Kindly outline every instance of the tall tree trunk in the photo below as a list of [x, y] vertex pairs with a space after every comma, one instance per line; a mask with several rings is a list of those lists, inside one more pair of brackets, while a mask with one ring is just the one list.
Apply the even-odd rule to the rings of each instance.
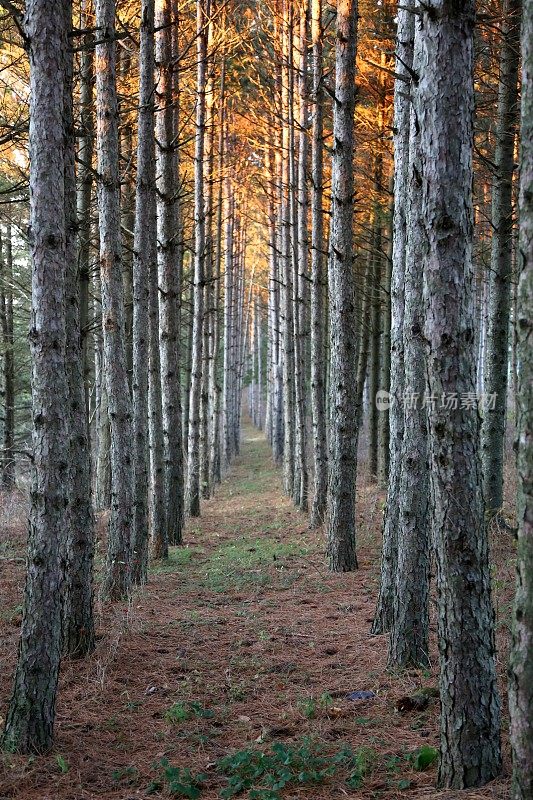
[[296, 454], [297, 464], [293, 497], [296, 506], [306, 513], [308, 509], [307, 423], [306, 382], [306, 306], [305, 302], [308, 277], [308, 192], [307, 188], [308, 148], [308, 85], [307, 31], [309, 11], [309, 1], [304, 0], [300, 13], [300, 28], [298, 46], [300, 56], [298, 74], [299, 116], [298, 124], [299, 132], [298, 160], [295, 193], [297, 204], [297, 210], [295, 231], [296, 265], [294, 280], [295, 384], [295, 402]]
[[491, 517], [498, 512], [503, 503], [503, 469], [509, 359], [509, 327], [511, 290], [513, 275], [512, 253], [513, 249], [513, 182], [515, 141], [518, 115], [518, 72], [520, 49], [520, 28], [522, 0], [505, 0], [500, 65], [495, 157], [492, 196], [492, 236], [487, 343], [483, 392], [484, 410], [481, 437], [483, 476], [483, 489], [486, 511]]
[[223, 56], [221, 68], [219, 98], [219, 134], [217, 160], [217, 175], [218, 187], [216, 205], [217, 211], [215, 231], [214, 264], [214, 302], [212, 344], [213, 350], [210, 362], [209, 380], [210, 394], [212, 398], [210, 425], [210, 445], [209, 462], [210, 476], [209, 481], [212, 494], [216, 484], [221, 482], [221, 405], [222, 389], [220, 377], [220, 333], [222, 317], [221, 300], [221, 291], [223, 227], [223, 189], [224, 183], [223, 176], [225, 152], [225, 140], [227, 136], [227, 130], [225, 122], [225, 88], [226, 60]]
[[331, 420], [328, 499], [328, 552], [330, 568], [338, 572], [354, 570], [357, 566], [355, 519], [355, 501], [357, 458], [357, 409], [353, 401], [353, 393], [356, 377], [357, 347], [355, 303], [355, 277], [353, 259], [354, 176], [353, 171], [354, 142], [355, 79], [357, 20], [357, 0], [339, 0], [337, 11], [336, 52], [336, 76], [333, 133], [334, 141], [332, 163], [332, 214], [330, 240], [329, 275], [330, 319], [329, 323], [331, 360], [330, 367], [330, 416]]
[[97, 139], [98, 198], [100, 244], [100, 265], [105, 374], [111, 435], [111, 510], [108, 535], [107, 571], [103, 587], [104, 595], [113, 600], [127, 596], [131, 583], [131, 544], [133, 517], [133, 469], [131, 448], [132, 436], [132, 411], [126, 367], [120, 236], [120, 195], [118, 119], [118, 109], [116, 85], [115, 0], [96, 0], [95, 6], [97, 34], [96, 59]]
[[150, 463], [149, 525], [154, 558], [168, 558], [168, 536], [165, 501], [165, 478], [160, 346], [160, 321], [157, 245], [157, 205], [154, 120], [156, 87], [154, 79], [155, 60], [154, 33], [155, 0], [143, 0], [144, 18], [143, 22], [144, 44], [141, 62], [141, 75], [144, 79], [142, 105], [146, 117], [144, 121], [146, 156], [146, 238], [144, 252], [148, 260], [149, 306], [149, 361], [148, 406]]
[[[389, 206], [387, 217], [387, 229], [386, 250], [383, 254], [383, 274], [382, 331], [380, 351], [380, 374], [379, 387], [380, 391], [385, 392], [390, 396], [391, 364], [391, 279], [392, 263], [391, 259], [392, 247], [394, 201]], [[378, 481], [380, 488], [387, 490], [389, 467], [389, 438], [390, 430], [389, 411], [390, 405], [386, 404], [380, 410], [378, 417]]]
[[183, 467], [185, 467], [188, 454], [189, 407], [190, 401], [190, 390], [192, 369], [193, 339], [194, 328], [193, 323], [194, 289], [194, 283], [191, 270], [191, 260], [189, 257], [189, 268], [187, 274], [186, 284], [188, 285], [188, 291], [187, 306], [188, 310], [187, 317], [186, 335], [187, 339], [186, 355], [184, 359], [185, 387], [183, 402], [183, 421], [182, 432], [185, 462]]
[[[213, 230], [214, 214], [214, 176], [215, 154], [215, 61], [213, 51], [213, 25], [209, 24], [207, 48], [206, 111], [206, 153], [205, 162], [206, 166], [204, 183], [206, 187], [205, 196], [205, 229], [204, 298], [203, 338], [202, 353], [203, 359], [200, 416], [200, 481], [202, 499], [211, 498], [210, 448], [211, 418], [214, 398], [213, 387], [210, 380], [214, 350], [215, 316], [214, 299], [215, 295]], [[216, 13], [216, 0], [211, 0], [211, 14]]]
[[390, 457], [387, 497], [383, 526], [380, 588], [376, 611], [371, 630], [373, 634], [382, 634], [389, 630], [392, 623], [393, 600], [395, 591], [397, 552], [397, 539], [404, 418], [404, 363], [403, 340], [405, 260], [407, 232], [407, 212], [410, 118], [410, 101], [405, 89], [405, 79], [409, 80], [409, 70], [412, 66], [415, 23], [414, 16], [409, 8], [399, 8], [397, 19], [396, 61], [395, 70], [400, 77], [395, 80], [394, 99], [394, 210], [391, 285], [391, 372], [389, 417], [390, 439], [389, 447]]
[[313, 52], [313, 115], [312, 126], [311, 237], [311, 399], [313, 428], [314, 488], [310, 522], [310, 527], [315, 528], [322, 524], [325, 518], [327, 503], [327, 457], [325, 371], [326, 364], [325, 351], [325, 295], [323, 195], [323, 87], [322, 0], [312, 0], [311, 11], [311, 36]]
[[271, 149], [268, 149], [268, 163], [271, 185], [269, 201], [269, 271], [270, 333], [271, 353], [271, 429], [273, 457], [277, 466], [281, 465], [283, 458], [283, 385], [281, 313], [281, 270], [279, 225], [280, 209], [276, 207], [276, 200], [279, 195], [279, 174], [276, 169], [277, 162]]
[[95, 503], [96, 510], [101, 511], [110, 507], [111, 485], [111, 466], [110, 462], [111, 440], [105, 372], [105, 359], [102, 345], [98, 342], [96, 350], [95, 360], [96, 374], [95, 378], [99, 395], [97, 413], [97, 433], [96, 478]]
[[30, 330], [32, 369], [33, 429], [33, 468], [26, 581], [23, 616], [17, 663], [2, 744], [4, 749], [26, 753], [46, 752], [52, 745], [56, 693], [61, 654], [60, 537], [65, 528], [69, 489], [69, 412], [66, 355], [66, 296], [65, 148], [67, 143], [64, 116], [66, 72], [71, 21], [65, 5], [43, 0], [28, 0], [25, 20], [30, 59], [30, 207], [32, 278], [32, 304]]
[[8, 490], [14, 488], [16, 480], [14, 449], [15, 423], [15, 372], [14, 349], [13, 306], [13, 265], [11, 231], [11, 224], [6, 224], [4, 243], [0, 239], [1, 295], [2, 307], [1, 311], [3, 344], [4, 348], [3, 375], [4, 383], [4, 407], [5, 413], [3, 435], [1, 469], [1, 482], [3, 487]]
[[137, 154], [137, 171], [133, 255], [133, 355], [132, 393], [133, 407], [133, 459], [134, 492], [132, 554], [132, 579], [137, 585], [147, 581], [149, 515], [148, 393], [152, 324], [150, 302], [152, 265], [155, 261], [155, 184], [154, 97], [154, 56], [153, 43], [154, 13], [153, 0], [143, 0], [141, 8], [140, 51], [140, 75]]
[[514, 612], [513, 644], [511, 653], [510, 686], [511, 741], [513, 750], [513, 769], [512, 800], [525, 800], [533, 796], [533, 721], [531, 713], [533, 702], [533, 454], [533, 367], [531, 345], [533, 337], [533, 0], [525, 0], [522, 33], [522, 89], [520, 197], [519, 202], [520, 228], [518, 301], [516, 318], [518, 371], [518, 413], [517, 418], [518, 440], [518, 475], [519, 487], [517, 553], [517, 585]]
[[[94, 111], [93, 104], [94, 54], [91, 48], [93, 41], [93, 33], [87, 33], [83, 39], [85, 47], [80, 56], [80, 101], [79, 123], [80, 132], [78, 149], [77, 204], [78, 228], [78, 260], [80, 291], [80, 325], [81, 329], [84, 387], [87, 422], [89, 427], [89, 409], [91, 360], [89, 354], [89, 308], [91, 257], [91, 203], [93, 187], [93, 173], [92, 164], [94, 149]], [[92, 0], [82, 0], [80, 27], [90, 29], [92, 16]]]
[[[373, 478], [377, 478], [378, 462], [378, 417], [379, 413], [376, 401], [378, 391], [380, 387], [380, 360], [382, 325], [381, 302], [382, 260], [381, 242], [382, 224], [380, 203], [376, 202], [374, 209], [372, 243], [373, 255], [371, 280], [369, 288], [371, 301], [370, 306], [370, 340], [368, 374], [368, 423], [369, 433], [368, 456], [368, 465], [369, 471]], [[377, 159], [374, 178], [374, 187], [377, 194], [381, 185], [382, 173], [382, 166], [381, 159]]]
[[428, 410], [430, 456], [434, 505], [433, 537], [437, 568], [438, 631], [440, 642], [441, 753], [438, 785], [456, 789], [484, 785], [500, 772], [500, 705], [496, 681], [493, 612], [491, 604], [487, 530], [484, 518], [477, 407], [461, 403], [457, 409], [446, 408], [440, 399], [452, 396], [475, 396], [476, 386], [472, 279], [472, 228], [473, 62], [474, 0], [458, 4], [438, 0], [421, 8], [421, 63], [428, 66], [421, 72], [418, 93], [421, 159], [425, 326], [427, 349], [427, 395], [437, 399]]
[[165, 505], [167, 517], [168, 543], [172, 545], [182, 545], [184, 521], [184, 487], [181, 416], [181, 391], [179, 367], [180, 339], [179, 334], [179, 309], [181, 301], [181, 239], [183, 235], [177, 188], [179, 161], [179, 151], [173, 143], [175, 132], [179, 130], [178, 83], [178, 70], [173, 67], [178, 55], [177, 21], [173, 19], [171, 0], [163, 0], [156, 8], [156, 48], [158, 107], [156, 118], [158, 213], [158, 240], [160, 335], [165, 470]]
[[[404, 433], [401, 451], [401, 466], [397, 542], [396, 585], [393, 602], [393, 619], [390, 638], [389, 663], [395, 667], [420, 666], [429, 664], [429, 611], [428, 606], [429, 584], [429, 488], [427, 411], [422, 401], [425, 388], [426, 367], [423, 334], [423, 277], [421, 268], [423, 241], [421, 194], [422, 155], [420, 151], [420, 120], [421, 114], [417, 86], [411, 86], [411, 110], [406, 220], [407, 236], [405, 252], [403, 338], [404, 376], [403, 381]], [[415, 36], [413, 68], [417, 74], [421, 69], [421, 44], [418, 32]]]
[[122, 105], [119, 109], [121, 120], [119, 146], [119, 152], [121, 176], [121, 239], [122, 245], [121, 254], [124, 309], [126, 362], [129, 382], [133, 381], [134, 313], [134, 287], [133, 266], [135, 245], [134, 241], [136, 190], [134, 144], [134, 114], [127, 93], [131, 80], [132, 62], [131, 53], [129, 47], [121, 47], [118, 53], [118, 69], [122, 91]]
[[225, 244], [224, 310], [224, 350], [223, 373], [224, 384], [223, 389], [223, 417], [224, 459], [226, 468], [230, 464], [233, 458], [232, 417], [232, 395], [235, 378], [234, 367], [233, 328], [235, 323], [233, 310], [234, 306], [234, 296], [236, 289], [234, 277], [235, 266], [233, 249], [234, 219], [235, 208], [233, 196], [231, 190], [231, 183], [228, 177], [227, 184], [227, 198]]
[[[77, 256], [77, 233], [78, 227], [76, 185], [74, 117], [72, 96], [73, 82], [73, 60], [71, 52], [66, 58], [64, 107], [65, 141], [65, 218], [67, 229], [65, 254], [67, 267], [65, 288], [67, 345], [66, 356], [70, 420], [69, 479], [69, 499], [66, 534], [63, 545], [64, 578], [63, 595], [63, 649], [71, 657], [81, 658], [91, 652], [94, 647], [93, 590], [94, 522], [91, 492], [91, 461], [84, 386], [82, 336], [80, 321], [80, 286]], [[72, 22], [72, 4], [67, 15], [67, 26]]]
[[283, 19], [282, 36], [283, 58], [281, 88], [281, 113], [282, 117], [281, 148], [281, 248], [282, 270], [282, 315], [283, 337], [283, 406], [284, 429], [283, 468], [284, 489], [288, 496], [292, 496], [294, 487], [295, 461], [294, 402], [294, 335], [293, 312], [293, 277], [291, 224], [292, 218], [292, 202], [290, 156], [291, 147], [290, 118], [291, 95], [290, 88], [291, 79], [292, 37], [291, 17], [289, 7], [289, 0], [283, 0]]
[[192, 517], [200, 516], [200, 407], [202, 382], [203, 348], [204, 287], [205, 247], [206, 243], [205, 228], [204, 183], [204, 150], [205, 128], [208, 24], [210, 13], [210, 0], [197, 0], [197, 70], [194, 195], [194, 227], [195, 231], [193, 323], [191, 378], [190, 387], [186, 505], [187, 514]]

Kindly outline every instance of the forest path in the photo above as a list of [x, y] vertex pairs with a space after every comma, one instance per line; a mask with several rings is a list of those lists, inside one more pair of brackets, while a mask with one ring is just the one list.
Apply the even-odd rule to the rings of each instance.
[[[146, 796], [148, 786], [153, 798], [189, 797], [214, 800], [229, 782], [217, 762], [230, 752], [242, 751], [230, 767], [243, 776], [253, 755], [281, 741], [291, 748], [275, 769], [317, 777], [323, 767], [320, 752], [339, 761], [323, 785], [290, 783], [281, 794], [258, 793], [257, 800], [339, 798], [453, 798], [456, 794], [434, 792], [435, 768], [419, 773], [412, 768], [412, 754], [420, 747], [437, 743], [436, 708], [403, 717], [394, 712], [396, 698], [422, 685], [435, 685], [435, 675], [414, 672], [397, 677], [386, 672], [386, 639], [368, 634], [377, 588], [381, 497], [372, 486], [360, 487], [359, 572], [332, 576], [325, 568], [323, 532], [309, 532], [306, 520], [282, 494], [280, 478], [263, 435], [246, 424], [241, 454], [212, 500], [204, 504], [201, 518], [188, 522], [185, 547], [172, 549], [169, 562], [154, 565], [148, 586], [127, 604], [101, 608], [97, 651], [88, 661], [64, 665], [59, 696], [55, 753], [30, 763], [13, 758], [5, 771], [1, 796], [26, 800], [76, 800], [104, 798], [126, 800]], [[163, 775], [161, 760], [166, 758], [172, 766], [206, 774], [200, 795], [186, 773]], [[358, 689], [375, 692], [375, 699], [352, 702], [345, 695]], [[462, 793], [462, 798], [503, 798], [498, 785], [491, 793]], [[313, 745], [300, 752], [303, 737], [312, 737]], [[265, 774], [254, 782], [255, 788], [265, 787]], [[349, 745], [354, 755], [340, 755], [344, 744]], [[169, 778], [178, 780], [169, 796]]]

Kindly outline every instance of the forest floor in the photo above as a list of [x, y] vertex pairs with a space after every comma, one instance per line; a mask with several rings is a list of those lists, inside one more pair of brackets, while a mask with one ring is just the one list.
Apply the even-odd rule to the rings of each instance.
[[[214, 499], [204, 504], [202, 517], [188, 524], [185, 547], [172, 549], [169, 561], [152, 567], [149, 584], [127, 604], [98, 607], [98, 645], [88, 660], [63, 664], [57, 710], [56, 744], [52, 754], [34, 759], [3, 755], [0, 764], [0, 799], [64, 800], [190, 797], [205, 800], [237, 796], [258, 800], [334, 798], [451, 798], [503, 800], [508, 794], [508, 752], [504, 778], [481, 790], [461, 793], [435, 791], [436, 764], [430, 762], [438, 742], [438, 702], [421, 711], [401, 713], [396, 710], [398, 699], [420, 688], [437, 686], [435, 644], [432, 669], [391, 674], [386, 668], [387, 640], [368, 635], [378, 589], [381, 516], [384, 498], [373, 483], [360, 479], [358, 521], [360, 570], [351, 574], [329, 574], [325, 565], [323, 532], [309, 532], [306, 520], [282, 494], [281, 481], [263, 436], [247, 425], [241, 453]], [[0, 717], [5, 715], [15, 657], [22, 598], [25, 523], [19, 502], [5, 504], [1, 519], [0, 654]], [[499, 539], [494, 552], [500, 671], [504, 684], [512, 587], [512, 541]], [[349, 700], [346, 695], [361, 691], [373, 692], [371, 699]]]

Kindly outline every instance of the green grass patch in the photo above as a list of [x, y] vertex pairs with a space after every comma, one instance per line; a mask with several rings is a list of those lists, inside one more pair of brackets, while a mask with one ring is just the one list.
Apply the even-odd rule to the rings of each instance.
[[281, 541], [269, 536], [260, 537], [241, 537], [221, 545], [211, 556], [206, 565], [206, 586], [213, 591], [225, 591], [228, 587], [241, 588], [249, 586], [267, 586], [272, 584], [272, 575], [265, 571], [261, 571], [261, 567], [274, 566], [282, 570], [286, 559], [294, 556], [305, 555], [309, 552], [305, 545], [294, 540], [285, 540]]
[[203, 551], [199, 548], [193, 547], [174, 546], [169, 548], [169, 555], [167, 559], [161, 560], [153, 563], [149, 570], [151, 574], [161, 574], [175, 571], [184, 566], [188, 565], [191, 561], [194, 555]]

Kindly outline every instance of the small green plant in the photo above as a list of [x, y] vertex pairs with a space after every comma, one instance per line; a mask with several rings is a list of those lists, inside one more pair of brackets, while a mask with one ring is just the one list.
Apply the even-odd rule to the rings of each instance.
[[373, 753], [370, 749], [362, 747], [354, 753], [347, 747], [345, 751], [345, 758], [350, 766], [350, 772], [346, 782], [349, 788], [353, 789], [357, 789], [361, 787], [364, 781], [365, 776], [370, 769]]
[[62, 774], [68, 773], [70, 766], [68, 762], [63, 755], [57, 754], [56, 757], [56, 762], [59, 769]]
[[418, 771], [422, 771], [426, 769], [438, 759], [438, 750], [433, 747], [425, 745], [421, 747], [411, 755], [411, 759], [414, 769]]
[[178, 702], [173, 704], [165, 713], [164, 717], [166, 721], [176, 725], [187, 721], [193, 718], [200, 718], [209, 719], [214, 717], [214, 711], [205, 708], [197, 701], [193, 701], [189, 703]]
[[117, 769], [112, 772], [112, 780], [116, 783], [126, 783], [127, 785], [131, 785], [135, 783], [138, 779], [139, 775], [137, 768], [133, 766], [126, 767]]
[[173, 724], [178, 724], [187, 721], [192, 717], [186, 704], [180, 702], [176, 702], [164, 713], [164, 720]]
[[405, 790], [411, 788], [412, 784], [411, 780], [405, 779], [400, 779], [402, 780], [398, 781], [397, 788], [401, 790]]
[[314, 698], [310, 697], [303, 700], [298, 701], [297, 706], [302, 715], [309, 719], [315, 718], [317, 709], [317, 704]]
[[[194, 775], [188, 768], [183, 768], [171, 766], [166, 758], [159, 762], [163, 772], [163, 777], [169, 791], [174, 797], [183, 797], [195, 800], [201, 796], [201, 788], [206, 776], [202, 774], [198, 774]], [[152, 782], [147, 791], [153, 793], [159, 789], [156, 786], [156, 782]]]
[[328, 692], [324, 692], [318, 699], [311, 697], [306, 698], [298, 702], [297, 706], [302, 715], [309, 719], [315, 718], [319, 710], [324, 711], [326, 714], [333, 704], [334, 702], [332, 697]]

